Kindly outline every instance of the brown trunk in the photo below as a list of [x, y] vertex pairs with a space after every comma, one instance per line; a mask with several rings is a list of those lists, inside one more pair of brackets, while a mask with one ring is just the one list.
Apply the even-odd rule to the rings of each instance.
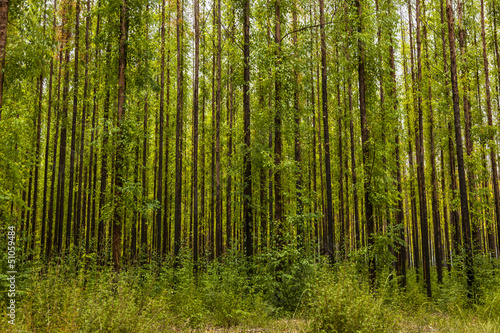
[[158, 253], [164, 254], [162, 251], [162, 222], [163, 212], [162, 208], [163, 188], [163, 150], [164, 140], [163, 136], [164, 132], [164, 111], [165, 73], [165, 0], [162, 0], [161, 9], [161, 48], [160, 77], [160, 93], [159, 116], [159, 122], [158, 133], [159, 137], [157, 154], [158, 158], [157, 185], [156, 199], [159, 203], [158, 209], [156, 212], [156, 239], [155, 248]]
[[[492, 117], [492, 113], [489, 74], [489, 67], [487, 55], [486, 41], [484, 19], [484, 7], [483, 0], [481, 0], [481, 30], [483, 54], [483, 60], [485, 79], [486, 98], [487, 106], [487, 116], [488, 126], [492, 128], [493, 126]], [[498, 183], [498, 173], [494, 141], [494, 137], [490, 137], [490, 157], [493, 181], [494, 203], [494, 207], [499, 243], [500, 241], [500, 193]]]
[[465, 264], [465, 271], [467, 279], [468, 297], [471, 298], [474, 278], [471, 237], [470, 234], [469, 207], [468, 206], [467, 189], [464, 164], [461, 131], [459, 100], [455, 44], [454, 21], [453, 12], [451, 0], [446, 0], [446, 9], [448, 25], [448, 35], [450, 51], [451, 72], [451, 76], [453, 103], [455, 135], [458, 168], [462, 222], [464, 241], [465, 256], [464, 260]]
[[[97, 130], [95, 127], [97, 108], [97, 84], [94, 82], [93, 112], [92, 113], [92, 124], [90, 152], [89, 167], [89, 190], [88, 195], [87, 218], [87, 230], [86, 249], [88, 253], [90, 249], [90, 240], [95, 241], [95, 233], [96, 197], [97, 175], [97, 154], [94, 153], [94, 140], [98, 135]], [[96, 31], [97, 36], [99, 33], [101, 16], [98, 13]], [[97, 47], [95, 55], [96, 59], [100, 59], [100, 49]], [[100, 67], [97, 60], [95, 68], [97, 72]], [[99, 3], [99, 9], [100, 7], [100, 1]], [[95, 248], [94, 244], [93, 248]]]
[[181, 245], [181, 223], [182, 213], [181, 209], [182, 181], [182, 147], [183, 105], [183, 67], [182, 37], [183, 33], [182, 20], [183, 13], [182, 2], [181, 0], [177, 0], [176, 17], [176, 28], [177, 50], [177, 99], [176, 122], [176, 171], [175, 194], [174, 232], [174, 253], [176, 268], [179, 264], [178, 257]]
[[353, 185], [353, 196], [355, 232], [355, 239], [356, 249], [360, 249], [362, 247], [360, 229], [359, 213], [358, 204], [357, 181], [356, 169], [355, 150], [354, 127], [353, 119], [354, 117], [353, 113], [352, 98], [352, 90], [351, 81], [349, 77], [348, 82], [349, 105], [350, 119], [350, 134], [351, 156], [352, 179]]
[[[55, 246], [56, 237], [53, 238], [53, 222], [54, 194], [56, 181], [57, 153], [59, 133], [60, 108], [60, 96], [61, 80], [62, 64], [63, 62], [62, 57], [63, 53], [61, 48], [58, 55], [59, 63], [58, 75], [57, 92], [57, 103], [56, 112], [57, 116], [56, 121], [56, 131], [54, 137], [54, 145], [53, 152], [52, 169], [51, 184], [49, 202], [48, 214], [47, 219], [47, 224], [46, 255], [47, 260], [50, 259], [52, 251], [53, 241]], [[49, 141], [47, 138], [47, 142]], [[57, 223], [56, 226], [57, 229]]]
[[[85, 139], [86, 117], [86, 112], [88, 105], [87, 99], [88, 87], [88, 65], [89, 59], [88, 54], [90, 46], [89, 40], [90, 20], [90, 0], [87, 0], [86, 17], [86, 27], [85, 42], [86, 46], [85, 53], [85, 74], [84, 93], [81, 123], [80, 143], [79, 166], [78, 185], [75, 226], [76, 229], [74, 241], [76, 246], [78, 246], [80, 238], [80, 228], [84, 227], [84, 224], [86, 217], [86, 197], [83, 198], [83, 205], [82, 202], [82, 192], [84, 168], [84, 155]], [[85, 177], [85, 184], [87, 184], [87, 177]], [[80, 224], [82, 220], [83, 224]]]
[[338, 124], [338, 138], [339, 174], [339, 213], [340, 235], [340, 260], [344, 259], [345, 257], [347, 245], [346, 244], [346, 238], [344, 212], [344, 187], [343, 178], [344, 174], [343, 165], [342, 137], [342, 118], [340, 110], [341, 106], [340, 91], [340, 87], [337, 83], [337, 100], [339, 109]]
[[199, 103], [198, 99], [199, 79], [199, 39], [200, 35], [199, 22], [199, 0], [194, 0], [194, 22], [195, 44], [195, 54], [193, 92], [193, 186], [192, 184], [193, 192], [193, 251], [194, 271], [197, 272], [198, 266], [198, 228], [199, 230], [198, 221], [198, 117]]
[[[51, 116], [52, 118], [52, 91], [54, 63], [54, 59], [52, 56], [50, 64], [49, 84], [48, 89], [49, 94], [48, 101], [47, 121], [46, 142], [44, 164], [44, 174], [43, 197], [42, 201], [43, 203], [42, 213], [41, 230], [41, 243], [40, 248], [41, 254], [41, 258], [44, 258], [45, 249], [46, 231], [46, 226], [47, 222], [46, 218], [47, 208], [47, 199], [48, 177], [49, 164], [50, 146]], [[53, 22], [53, 26], [54, 32], [56, 28], [55, 21], [56, 15], [54, 15]], [[56, 11], [57, 6], [56, 0], [54, 0], [54, 11]], [[55, 159], [51, 162], [55, 165]], [[57, 139], [54, 139], [55, 143], [57, 144]], [[52, 233], [52, 227], [51, 230]]]
[[[300, 135], [300, 124], [299, 93], [299, 75], [297, 70], [295, 67], [294, 72], [294, 118], [295, 122], [294, 145], [294, 157], [297, 169], [296, 174], [296, 182], [295, 186], [297, 205], [297, 214], [299, 217], [297, 221], [297, 241], [300, 247], [304, 242], [304, 231], [303, 222], [300, 216], [303, 214], [302, 191], [302, 178], [301, 158]], [[297, 1], [295, 1], [292, 15], [293, 19], [293, 30], [297, 31]], [[293, 32], [293, 43], [295, 49], [298, 41], [297, 32]]]
[[[360, 118], [361, 126], [364, 176], [363, 179], [365, 202], [365, 212], [367, 239], [367, 246], [373, 246], [374, 240], [374, 228], [373, 207], [371, 195], [371, 167], [368, 162], [371, 158], [371, 148], [369, 143], [370, 139], [370, 132], [367, 120], [366, 103], [365, 53], [363, 41], [359, 38], [358, 41], [358, 53], [359, 51], [358, 68], [359, 98], [360, 110]], [[376, 271], [374, 254], [370, 254], [368, 261], [369, 279], [371, 288], [374, 289], [375, 285]], [[358, 12], [359, 19], [358, 32], [361, 36], [363, 32], [363, 16], [361, 0], [357, 0], [355, 2]]]
[[425, 182], [424, 150], [423, 133], [423, 115], [421, 95], [422, 89], [421, 46], [420, 28], [421, 8], [421, 0], [417, 0], [416, 11], [416, 32], [417, 54], [417, 87], [416, 91], [417, 95], [418, 123], [415, 124], [416, 157], [417, 167], [417, 175], [419, 198], [422, 245], [423, 272], [426, 289], [428, 297], [432, 297], [430, 274], [430, 257], [428, 233], [427, 204]]
[[62, 105], [61, 134], [60, 141], [59, 161], [58, 178], [58, 182], [56, 214], [56, 231], [57, 235], [56, 246], [56, 251], [59, 255], [62, 247], [63, 219], [64, 217], [65, 185], [66, 153], [67, 137], [68, 103], [69, 87], [69, 64], [70, 54], [67, 45], [70, 35], [67, 25], [68, 20], [67, 13], [69, 10], [67, 3], [62, 3], [62, 15], [63, 19], [62, 26], [62, 42], [61, 49], [65, 49], [64, 74]]
[[282, 177], [281, 163], [282, 157], [282, 131], [281, 80], [281, 7], [281, 0], [275, 0], [275, 45], [276, 49], [275, 54], [276, 59], [275, 64], [276, 75], [275, 76], [275, 107], [274, 130], [274, 160], [275, 164], [274, 185], [274, 192], [275, 210], [274, 214], [275, 230], [276, 231], [275, 235], [277, 242], [277, 247], [280, 248], [283, 246], [284, 221], [283, 210]]
[[[232, 169], [233, 140], [233, 134], [232, 136], [233, 128], [234, 88], [234, 85], [232, 80], [233, 76], [233, 68], [231, 64], [229, 72], [229, 96], [228, 119], [229, 126], [228, 141], [228, 170]], [[227, 194], [226, 215], [227, 213], [226, 222], [226, 246], [227, 250], [231, 249], [232, 237], [232, 191], [232, 177], [230, 173], [228, 173], [227, 184], [227, 188], [226, 190]]]
[[[99, 211], [98, 236], [98, 257], [100, 264], [104, 263], [104, 248], [106, 235], [105, 234], [105, 210], [106, 194], [108, 171], [107, 159], [109, 135], [108, 130], [109, 108], [110, 91], [109, 84], [109, 75], [107, 70], [105, 80], [107, 85], [103, 109], [103, 127], [101, 153], [101, 171], [100, 188]], [[108, 41], [106, 53], [106, 68], [109, 68], [111, 61], [110, 57], [111, 49], [111, 45]]]
[[[441, 230], [441, 226], [439, 210], [438, 188], [436, 170], [436, 164], [434, 134], [434, 114], [432, 104], [432, 87], [430, 74], [428, 74], [427, 80], [428, 90], [428, 98], [429, 122], [429, 135], [431, 171], [432, 197], [432, 214], [434, 238], [434, 245], [438, 284], [442, 282], [442, 251]], [[427, 67], [427, 73], [432, 73], [430, 72], [430, 59], [428, 47], [427, 30], [427, 26], [424, 25], [423, 30], [425, 46], [425, 59]]]
[[[245, 145], [244, 150], [243, 161], [244, 173], [243, 177], [244, 189], [243, 193], [244, 197], [243, 202], [243, 215], [245, 235], [245, 254], [249, 259], [253, 254], [253, 227], [253, 211], [251, 206], [252, 198], [251, 159], [250, 150], [251, 144], [250, 121], [250, 96], [249, 92], [250, 88], [250, 6], [250, 0], [244, 0], [243, 17], [243, 35], [244, 39], [243, 52], [243, 60], [244, 64], [243, 75], [244, 82], [243, 87], [243, 113], [244, 121], [243, 128]], [[279, 6], [279, 0], [277, 0], [277, 6]]]
[[125, 120], [125, 111], [124, 107], [126, 99], [126, 80], [127, 50], [128, 28], [128, 21], [127, 4], [126, 0], [122, 0], [120, 16], [120, 33], [119, 56], [118, 91], [117, 125], [118, 129], [117, 137], [118, 143], [115, 158], [115, 179], [114, 183], [115, 187], [114, 201], [115, 205], [114, 210], [114, 214], [112, 222], [112, 249], [114, 269], [117, 273], [120, 269], [120, 254], [121, 232], [122, 224], [125, 223], [125, 215], [123, 201], [123, 186], [125, 174], [124, 158], [123, 154], [125, 150], [123, 134], [123, 124]]
[[216, 181], [215, 183], [216, 187], [215, 191], [216, 209], [216, 215], [215, 219], [216, 227], [216, 257], [219, 258], [222, 253], [223, 249], [222, 222], [222, 209], [221, 186], [220, 138], [220, 128], [221, 106], [221, 55], [222, 51], [221, 46], [221, 0], [217, 0], [217, 71], [216, 78], [217, 82], [216, 103], [216, 144], [215, 148], [216, 160]]
[[[65, 242], [66, 250], [69, 252], [71, 240], [71, 231], [73, 219], [73, 207], [74, 189], [75, 167], [76, 139], [76, 130], [78, 110], [78, 97], [79, 75], [79, 31], [80, 1], [76, 0], [75, 28], [75, 51], [73, 87], [73, 111], [72, 118], [71, 141], [69, 174], [68, 197], [68, 211], [66, 217], [66, 231]], [[73, 230], [74, 234], [74, 238], [76, 238], [77, 229], [75, 224]]]
[[[329, 256], [331, 264], [335, 262], [335, 233], [332, 197], [331, 165], [330, 150], [329, 128], [328, 111], [327, 71], [326, 62], [326, 41], [324, 9], [324, 1], [320, 0], [319, 6], [320, 8], [321, 43], [321, 61], [322, 83], [322, 100], [323, 122], [323, 132], [325, 160], [326, 202], [327, 239], [326, 246], [327, 255]], [[360, 8], [358, 2], [358, 8]]]

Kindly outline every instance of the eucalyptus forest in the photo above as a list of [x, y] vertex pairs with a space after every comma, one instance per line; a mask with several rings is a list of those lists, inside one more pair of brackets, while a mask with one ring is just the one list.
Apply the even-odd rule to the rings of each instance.
[[500, 134], [500, 0], [0, 0], [0, 245], [2, 332], [49, 332], [500, 332]]

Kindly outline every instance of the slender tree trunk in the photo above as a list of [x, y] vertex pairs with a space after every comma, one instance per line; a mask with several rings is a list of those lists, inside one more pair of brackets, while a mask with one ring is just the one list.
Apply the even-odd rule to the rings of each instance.
[[[147, 90], [144, 99], [143, 127], [143, 136], [142, 159], [142, 206], [143, 210], [141, 216], [141, 238], [140, 242], [141, 250], [142, 255], [146, 256], [148, 251], [148, 240], [147, 225], [146, 202], [148, 193], [147, 192], [147, 161], [148, 153], [147, 155], [148, 139], [147, 141], [148, 133], [148, 94]], [[146, 22], [145, 27], [145, 32], [147, 40], [149, 40], [148, 35], [149, 30], [148, 28], [149, 26]], [[145, 73], [147, 73], [149, 68], [148, 66], [149, 64], [147, 57], [145, 60]], [[146, 15], [149, 19], [149, 5], [146, 5]]]
[[[85, 74], [84, 93], [81, 123], [80, 143], [79, 170], [78, 183], [77, 204], [75, 226], [76, 230], [74, 240], [75, 245], [78, 246], [80, 237], [80, 228], [85, 224], [81, 224], [81, 221], [85, 222], [86, 215], [86, 208], [85, 210], [86, 201], [83, 197], [83, 207], [82, 204], [82, 191], [84, 167], [84, 155], [85, 139], [86, 117], [86, 112], [88, 104], [87, 98], [88, 88], [88, 65], [89, 59], [88, 55], [90, 46], [89, 41], [90, 19], [90, 0], [87, 0], [86, 17], [86, 27], [85, 42], [86, 46], [85, 55]], [[87, 183], [87, 177], [85, 177], [85, 183]]]
[[118, 143], [115, 158], [115, 191], [114, 200], [115, 206], [112, 224], [112, 249], [114, 269], [117, 273], [120, 269], [120, 256], [121, 230], [122, 226], [125, 222], [125, 214], [123, 200], [123, 190], [125, 174], [124, 156], [125, 146], [124, 142], [125, 138], [124, 130], [126, 93], [126, 76], [127, 54], [128, 24], [127, 1], [122, 0], [120, 16], [120, 33], [119, 56], [118, 91], [117, 125], [118, 129], [117, 137]]
[[156, 199], [159, 203], [159, 207], [156, 213], [156, 242], [155, 246], [158, 253], [164, 254], [162, 251], [162, 217], [163, 213], [162, 209], [163, 187], [162, 188], [163, 180], [163, 150], [164, 140], [163, 136], [164, 132], [164, 90], [165, 52], [165, 0], [162, 0], [161, 11], [161, 42], [160, 85], [160, 95], [159, 118], [159, 128], [158, 157], [157, 188]]
[[348, 82], [349, 105], [350, 119], [350, 134], [351, 156], [352, 179], [353, 185], [353, 196], [355, 232], [355, 239], [356, 249], [360, 249], [362, 245], [361, 241], [360, 228], [359, 214], [358, 203], [357, 182], [356, 167], [355, 150], [354, 127], [353, 118], [354, 118], [352, 102], [352, 90], [351, 81], [349, 77]]
[[[329, 125], [328, 112], [328, 102], [327, 79], [326, 54], [326, 41], [324, 9], [324, 1], [320, 0], [319, 6], [320, 10], [321, 48], [321, 59], [322, 81], [322, 99], [323, 121], [323, 132], [325, 160], [326, 196], [326, 209], [327, 233], [327, 247], [326, 249], [331, 263], [335, 263], [335, 237], [334, 216], [332, 200], [331, 162], [330, 153]], [[357, 2], [359, 8], [359, 2]]]
[[337, 101], [339, 105], [338, 126], [338, 140], [339, 149], [338, 153], [339, 159], [339, 213], [340, 235], [340, 260], [344, 259], [346, 252], [346, 240], [344, 208], [344, 190], [343, 177], [344, 173], [343, 166], [342, 136], [342, 114], [340, 111], [341, 106], [340, 103], [340, 86], [341, 85], [337, 84]]
[[65, 2], [62, 9], [63, 13], [62, 32], [62, 44], [61, 49], [65, 49], [64, 74], [62, 105], [61, 134], [60, 141], [59, 163], [58, 176], [58, 185], [56, 205], [56, 231], [57, 235], [56, 246], [56, 251], [59, 255], [62, 247], [63, 219], [64, 217], [65, 185], [66, 155], [67, 135], [68, 109], [69, 81], [69, 61], [70, 57], [69, 48], [66, 46], [70, 36], [67, 25], [68, 19], [67, 15], [69, 5]]
[[[231, 64], [229, 72], [229, 96], [228, 119], [229, 126], [228, 153], [228, 170], [232, 170], [233, 139], [232, 131], [233, 133], [234, 95], [233, 72], [233, 68]], [[231, 248], [232, 238], [232, 191], [232, 176], [229, 171], [227, 182], [227, 197], [226, 212], [227, 216], [226, 221], [226, 247], [228, 251]]]
[[[434, 130], [434, 113], [432, 105], [432, 87], [430, 74], [429, 73], [427, 79], [428, 91], [429, 128], [429, 144], [431, 168], [432, 200], [432, 217], [433, 223], [434, 243], [437, 277], [438, 283], [442, 283], [442, 252], [441, 229], [441, 224], [439, 210], [438, 188], [436, 170], [435, 144], [434, 139], [435, 139]], [[430, 64], [427, 33], [427, 26], [424, 24], [423, 29], [425, 48], [425, 59], [427, 67], [427, 72], [431, 73], [430, 68]]]
[[[48, 213], [47, 220], [48, 223], [47, 228], [46, 251], [46, 256], [47, 260], [50, 260], [52, 252], [53, 238], [53, 223], [54, 193], [56, 181], [57, 153], [59, 133], [60, 107], [60, 99], [61, 77], [63, 58], [62, 48], [61, 47], [58, 56], [59, 62], [58, 77], [57, 90], [56, 125], [55, 123], [56, 131], [54, 137], [54, 144], [53, 153], [52, 168], [51, 185], [50, 192]], [[54, 236], [54, 242], [56, 239]], [[56, 226], [57, 229], [57, 223]]]
[[221, 56], [222, 52], [221, 21], [221, 0], [217, 0], [217, 74], [216, 78], [217, 82], [216, 103], [216, 148], [215, 152], [216, 156], [216, 190], [215, 188], [216, 202], [216, 257], [219, 258], [223, 250], [222, 215], [221, 181], [220, 142], [220, 129], [221, 107]]
[[[243, 15], [243, 35], [244, 39], [243, 52], [243, 77], [244, 81], [243, 88], [243, 117], [244, 122], [243, 127], [245, 148], [244, 146], [243, 165], [244, 170], [243, 181], [243, 193], [244, 197], [243, 202], [243, 216], [245, 235], [245, 253], [248, 259], [253, 255], [253, 210], [251, 206], [252, 200], [252, 175], [250, 149], [251, 145], [250, 120], [250, 33], [250, 0], [244, 0]], [[278, 12], [279, 10], [279, 0], [277, 0]]]
[[193, 190], [193, 232], [194, 230], [193, 239], [193, 251], [194, 271], [197, 272], [198, 268], [198, 245], [199, 239], [198, 232], [199, 228], [198, 223], [198, 115], [199, 103], [198, 99], [199, 79], [199, 40], [200, 36], [199, 21], [199, 0], [194, 0], [194, 21], [195, 43], [195, 54], [193, 92], [193, 168], [193, 182], [192, 186]]
[[465, 271], [467, 279], [468, 297], [472, 299], [472, 291], [474, 280], [474, 276], [472, 252], [472, 247], [470, 231], [469, 211], [467, 193], [467, 187], [466, 183], [461, 131], [458, 84], [455, 45], [454, 20], [451, 0], [446, 0], [446, 9], [448, 25], [448, 35], [450, 51], [451, 73], [451, 78], [453, 102], [456, 147], [459, 179], [460, 197], [462, 220], [462, 225], [464, 236], [464, 240], [465, 256], [464, 260], [465, 264]]
[[275, 211], [274, 216], [277, 245], [280, 249], [283, 245], [284, 217], [282, 185], [282, 172], [281, 167], [283, 143], [282, 140], [282, 126], [281, 87], [281, 56], [281, 0], [275, 0], [275, 45], [276, 49], [275, 54], [275, 68], [276, 72], [275, 81], [275, 107], [274, 130], [274, 160], [275, 164], [274, 183], [274, 187]]
[[[297, 241], [300, 247], [304, 242], [304, 223], [301, 217], [303, 213], [302, 192], [302, 174], [301, 157], [300, 134], [300, 123], [301, 121], [299, 105], [299, 91], [300, 87], [299, 82], [299, 74], [296, 67], [294, 69], [294, 118], [295, 122], [294, 141], [294, 158], [296, 165], [296, 182], [295, 186], [297, 205], [297, 214], [299, 217], [297, 221]], [[297, 1], [295, 0], [292, 14], [293, 20], [293, 30], [297, 31], [297, 14], [298, 8]], [[298, 41], [297, 32], [293, 32], [293, 43], [296, 53], [297, 43]]]
[[[359, 53], [358, 68], [360, 114], [361, 122], [362, 146], [363, 156], [364, 180], [363, 178], [365, 197], [365, 217], [367, 225], [367, 240], [368, 246], [372, 246], [374, 239], [374, 229], [373, 206], [371, 195], [370, 168], [369, 161], [371, 158], [370, 135], [370, 131], [367, 120], [366, 103], [365, 55], [364, 44], [362, 40], [358, 38], [358, 49]], [[375, 282], [376, 274], [374, 254], [370, 254], [368, 261], [369, 277], [371, 288], [375, 289]], [[361, 0], [357, 0], [355, 2], [358, 12], [359, 19], [358, 32], [361, 36], [363, 32], [363, 17]]]
[[[484, 1], [481, 0], [481, 30], [483, 54], [483, 62], [484, 68], [487, 112], [487, 116], [488, 126], [492, 128], [493, 127], [490, 86], [489, 75], [489, 65], [487, 56], [487, 52], [484, 19]], [[499, 243], [500, 241], [500, 193], [498, 183], [498, 173], [494, 141], [494, 137], [490, 137], [490, 157], [493, 181], [494, 203], [494, 207]]]
[[423, 133], [423, 120], [422, 99], [421, 95], [422, 91], [421, 46], [420, 26], [421, 12], [421, 0], [417, 0], [416, 11], [416, 32], [417, 54], [417, 87], [416, 94], [418, 113], [418, 124], [415, 124], [416, 157], [417, 163], [417, 177], [419, 194], [420, 214], [421, 231], [422, 239], [422, 251], [424, 280], [428, 297], [432, 297], [430, 274], [430, 261], [428, 233], [427, 204], [425, 182], [424, 150]]
[[[103, 109], [103, 127], [101, 153], [101, 171], [100, 188], [99, 211], [98, 236], [98, 255], [99, 261], [102, 265], [104, 262], [104, 248], [106, 235], [105, 234], [105, 210], [106, 194], [108, 171], [107, 159], [109, 135], [108, 130], [109, 108], [110, 91], [109, 84], [109, 74], [106, 72], [105, 82], [107, 83], [105, 98]], [[111, 61], [110, 59], [111, 45], [108, 41], [106, 53], [106, 68], [109, 68]]]
[[[48, 177], [49, 164], [50, 146], [50, 141], [52, 109], [52, 92], [54, 61], [52, 56], [50, 63], [50, 70], [48, 88], [49, 95], [48, 100], [47, 122], [46, 141], [44, 164], [44, 175], [43, 198], [42, 200], [43, 204], [41, 222], [41, 244], [40, 246], [41, 258], [44, 258], [45, 251], [46, 229], [47, 219], [46, 221], [47, 209], [47, 199]], [[55, 22], [56, 16], [54, 13], [53, 23], [53, 27], [54, 33], [56, 28]], [[56, 0], [54, 0], [54, 12], [57, 8], [57, 4]], [[57, 142], [57, 135], [53, 141]], [[53, 165], [55, 165], [55, 158], [52, 162]]]
[[[76, 2], [75, 27], [75, 51], [73, 87], [73, 111], [72, 118], [71, 141], [69, 174], [68, 197], [68, 202], [66, 220], [66, 231], [65, 242], [66, 250], [69, 252], [71, 240], [71, 231], [73, 219], [73, 207], [74, 189], [75, 167], [76, 139], [76, 130], [78, 111], [78, 107], [79, 67], [79, 29], [80, 7], [80, 1], [78, 0]], [[74, 227], [74, 238], [76, 238], [76, 233], [77, 229], [75, 223]]]
[[183, 61], [182, 40], [183, 30], [182, 21], [183, 13], [182, 2], [181, 0], [177, 0], [176, 19], [177, 57], [177, 100], [176, 123], [176, 172], [175, 195], [175, 214], [174, 218], [175, 222], [174, 231], [174, 256], [176, 260], [176, 267], [179, 264], [178, 257], [180, 251], [181, 241], [181, 223], [182, 213], [181, 209], [182, 181], [182, 147], [183, 105]]

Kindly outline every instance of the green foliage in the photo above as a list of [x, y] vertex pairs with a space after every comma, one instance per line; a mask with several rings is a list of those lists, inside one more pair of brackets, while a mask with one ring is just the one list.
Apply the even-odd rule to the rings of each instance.
[[377, 299], [369, 291], [366, 284], [359, 280], [359, 276], [355, 272], [356, 270], [353, 264], [347, 264], [339, 267], [337, 274], [330, 274], [327, 267], [321, 267], [317, 274], [310, 306], [312, 310], [312, 331], [319, 332], [388, 332], [394, 325], [387, 313], [388, 308], [384, 307], [382, 299]]

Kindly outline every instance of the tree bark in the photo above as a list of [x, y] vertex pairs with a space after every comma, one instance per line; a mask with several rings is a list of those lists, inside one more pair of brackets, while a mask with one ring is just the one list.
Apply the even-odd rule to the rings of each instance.
[[183, 30], [182, 21], [183, 13], [182, 2], [181, 0], [177, 0], [176, 17], [177, 60], [177, 99], [176, 122], [176, 171], [175, 194], [174, 233], [174, 255], [176, 267], [179, 265], [178, 257], [181, 245], [181, 224], [182, 212], [181, 208], [182, 182], [182, 147], [183, 105], [183, 61], [182, 40]]
[[128, 11], [127, 0], [122, 0], [120, 16], [120, 33], [119, 56], [118, 91], [118, 99], [117, 120], [118, 134], [117, 132], [118, 143], [115, 158], [115, 192], [114, 199], [115, 206], [112, 224], [112, 249], [114, 269], [117, 273], [120, 269], [120, 260], [121, 253], [120, 249], [122, 224], [125, 223], [125, 216], [123, 200], [123, 190], [125, 174], [124, 156], [125, 146], [124, 128], [125, 116], [126, 88], [127, 43], [128, 35]]
[[[493, 127], [492, 114], [491, 99], [489, 75], [489, 65], [487, 56], [487, 52], [484, 19], [484, 0], [481, 0], [481, 30], [483, 54], [483, 64], [484, 68], [487, 112], [487, 116], [488, 126], [492, 128]], [[494, 197], [494, 207], [497, 230], [497, 235], [500, 243], [500, 193], [498, 183], [498, 172], [495, 149], [494, 136], [489, 138], [491, 168], [492, 172], [492, 178]]]
[[200, 36], [199, 21], [199, 0], [194, 0], [194, 16], [195, 50], [194, 69], [193, 92], [193, 154], [192, 152], [193, 160], [193, 184], [192, 186], [193, 192], [193, 257], [195, 275], [198, 269], [198, 243], [199, 239], [198, 232], [199, 228], [198, 223], [198, 117], [199, 103], [198, 99], [199, 79], [199, 40]]
[[448, 25], [448, 35], [450, 52], [451, 76], [453, 103], [456, 150], [458, 166], [460, 197], [462, 220], [462, 225], [464, 236], [464, 255], [465, 271], [467, 279], [467, 294], [470, 299], [473, 295], [474, 272], [473, 268], [472, 247], [470, 232], [469, 210], [468, 203], [463, 154], [460, 117], [458, 83], [455, 44], [454, 20], [451, 0], [446, 0], [446, 9]]
[[[245, 0], [243, 11], [243, 35], [244, 39], [243, 52], [243, 77], [244, 81], [243, 88], [243, 115], [244, 121], [243, 128], [245, 145], [243, 159], [244, 174], [243, 179], [244, 194], [243, 205], [243, 216], [245, 235], [245, 253], [248, 259], [253, 255], [253, 210], [251, 206], [252, 198], [252, 175], [250, 150], [251, 146], [250, 119], [250, 96], [249, 92], [250, 88], [250, 0]], [[280, 0], [277, 0], [277, 7], [278, 5]]]
[[73, 228], [74, 238], [76, 238], [76, 232], [77, 230], [75, 222], [73, 222], [73, 209], [74, 189], [75, 167], [76, 141], [76, 130], [78, 110], [79, 70], [79, 30], [80, 8], [80, 1], [78, 0], [76, 2], [75, 27], [75, 57], [74, 62], [73, 95], [73, 112], [72, 117], [71, 140], [69, 174], [68, 197], [68, 202], [66, 220], [66, 231], [65, 242], [66, 250], [69, 251], [71, 242], [71, 237], [72, 221], [74, 225]]
[[[335, 263], [335, 237], [334, 216], [332, 200], [331, 162], [330, 153], [329, 125], [328, 112], [328, 102], [327, 79], [326, 54], [326, 40], [324, 10], [324, 1], [320, 0], [319, 6], [320, 10], [321, 50], [321, 62], [322, 84], [322, 100], [323, 122], [323, 135], [324, 143], [325, 165], [326, 207], [327, 237], [326, 251], [331, 263]], [[357, 5], [360, 8], [358, 0]]]
[[[368, 248], [374, 245], [374, 228], [373, 205], [371, 195], [371, 169], [369, 165], [370, 155], [371, 157], [370, 136], [370, 129], [367, 121], [366, 102], [365, 54], [364, 43], [360, 37], [358, 40], [358, 50], [359, 54], [358, 59], [358, 72], [359, 96], [362, 142], [363, 159], [364, 177], [363, 176], [365, 203], [365, 212], [367, 239]], [[375, 286], [376, 271], [374, 254], [370, 252], [368, 265], [370, 286], [373, 290]], [[358, 11], [358, 17], [359, 21], [358, 26], [358, 33], [360, 36], [363, 32], [363, 13], [361, 0], [354, 1]]]

